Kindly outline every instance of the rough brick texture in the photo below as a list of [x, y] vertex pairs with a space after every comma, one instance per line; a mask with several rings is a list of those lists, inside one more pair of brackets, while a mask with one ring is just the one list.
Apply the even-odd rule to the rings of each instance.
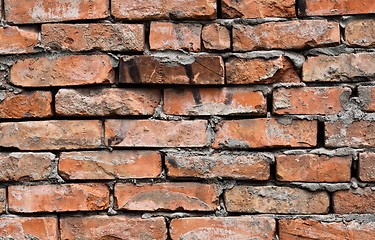
[[0, 240], [71, 240], [118, 240], [122, 239], [161, 240], [206, 240], [280, 239], [375, 240], [375, 0], [1, 0], [0, 8]]

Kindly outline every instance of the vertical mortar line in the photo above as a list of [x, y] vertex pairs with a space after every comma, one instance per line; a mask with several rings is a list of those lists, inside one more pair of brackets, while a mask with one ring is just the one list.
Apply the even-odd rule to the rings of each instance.
[[9, 197], [9, 192], [8, 187], [10, 186], [6, 186], [5, 189], [5, 213], [8, 214], [9, 214], [9, 200], [7, 199], [9, 199], [8, 195]]
[[223, 0], [218, 0], [216, 1], [217, 19], [221, 19], [222, 17], [222, 3], [221, 1]]
[[60, 222], [61, 218], [61, 216], [58, 212], [57, 217], [57, 234], [58, 240], [61, 240], [61, 226]]
[[329, 198], [329, 209], [327, 214], [333, 214], [334, 212], [334, 196], [333, 198], [334, 193], [330, 192], [328, 192]]
[[355, 159], [352, 154], [352, 160], [350, 177], [352, 178], [359, 179], [359, 167], [358, 169], [359, 163], [359, 153], [355, 153], [357, 154], [356, 159]]
[[295, 6], [296, 16], [297, 18], [301, 17], [305, 17], [306, 15], [306, 0], [295, 0]]
[[267, 114], [268, 112], [271, 116], [273, 112], [273, 89], [267, 94], [266, 99], [266, 106], [267, 110], [266, 108]]
[[111, 147], [106, 145], [105, 140], [105, 121], [107, 120], [103, 119], [99, 121], [101, 121], [101, 145], [106, 148], [110, 150], [110, 151], [112, 150]]
[[115, 209], [116, 209], [115, 194], [114, 187], [115, 189], [116, 180], [114, 180], [107, 184], [109, 188], [109, 203], [108, 214], [111, 215], [116, 215], [117, 213]]
[[52, 89], [50, 90], [52, 97], [51, 106], [52, 118], [54, 118], [58, 117], [56, 111], [56, 96], [59, 90], [60, 89]]
[[167, 217], [165, 217], [164, 216], [166, 225], [167, 233], [166, 240], [172, 240], [170, 233], [170, 225], [171, 219]]
[[318, 120], [317, 129], [318, 127], [317, 132], [317, 145], [318, 149], [320, 147], [324, 147], [325, 145], [325, 125], [324, 121], [322, 121]]
[[162, 166], [161, 172], [161, 176], [164, 176], [165, 180], [169, 179], [168, 178], [168, 169], [166, 165], [165, 155], [167, 155], [163, 152], [159, 151], [159, 152], [161, 159], [161, 168]]
[[1, 0], [1, 6], [2, 4], [1, 13], [2, 17], [1, 15], [1, 21], [4, 22], [5, 22], [5, 0]]
[[274, 239], [276, 239], [274, 240], [279, 239], [279, 235], [280, 227], [279, 220], [281, 219], [275, 219], [275, 226], [276, 232], [275, 230]]
[[149, 21], [144, 23], [144, 37], [145, 45], [144, 54], [145, 52], [150, 50], [150, 34], [151, 28], [150, 30], [151, 25], [151, 21]]

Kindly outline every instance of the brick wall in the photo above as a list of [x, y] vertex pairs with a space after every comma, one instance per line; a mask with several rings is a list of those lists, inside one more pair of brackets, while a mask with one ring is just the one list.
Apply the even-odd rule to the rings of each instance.
[[218, 0], [2, 0], [1, 4], [0, 59], [0, 239], [230, 239], [375, 239], [375, 2], [371, 0]]

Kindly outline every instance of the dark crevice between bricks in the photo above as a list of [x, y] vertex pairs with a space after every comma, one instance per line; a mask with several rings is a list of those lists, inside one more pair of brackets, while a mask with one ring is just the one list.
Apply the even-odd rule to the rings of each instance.
[[360, 97], [359, 96], [358, 86], [353, 86], [355, 87], [351, 88], [352, 92], [351, 93], [350, 98], [356, 97]]
[[168, 178], [168, 169], [166, 165], [166, 153], [161, 151], [159, 151], [159, 153], [161, 157], [161, 167], [162, 167], [161, 171], [160, 178], [163, 179], [167, 180]]
[[325, 125], [324, 121], [318, 121], [318, 122], [317, 126], [318, 124], [317, 139], [317, 147], [320, 148], [324, 148], [325, 144]]
[[61, 240], [61, 224], [60, 220], [61, 218], [60, 214], [57, 214], [57, 234], [58, 240]]
[[150, 32], [151, 22], [147, 22], [145, 23], [144, 24], [144, 42], [145, 40], [144, 46], [145, 44], [144, 49], [145, 47], [144, 52], [145, 53], [147, 53], [145, 52], [150, 51]]
[[171, 219], [166, 217], [164, 217], [166, 225], [167, 234], [166, 236], [166, 240], [172, 240], [170, 233], [170, 227]]
[[10, 214], [9, 211], [9, 200], [8, 202], [9, 196], [8, 198], [9, 194], [8, 186], [6, 186], [5, 189], [5, 200], [4, 198], [5, 204], [5, 212], [6, 214]]
[[296, 13], [297, 17], [302, 17], [306, 16], [306, 0], [296, 0]]
[[109, 189], [110, 194], [109, 197], [109, 202], [108, 215], [116, 215], [117, 213], [115, 209], [116, 209], [117, 204], [115, 196], [114, 188], [115, 188], [116, 181], [112, 181], [112, 182], [107, 183], [107, 185]]
[[273, 93], [271, 92], [267, 95], [266, 99], [267, 103], [266, 101], [267, 107], [267, 113], [268, 113], [272, 114], [273, 112]]
[[280, 219], [275, 219], [275, 229], [276, 229], [275, 233], [273, 237], [273, 239], [278, 240], [279, 238], [280, 229], [280, 225], [279, 223]]
[[277, 179], [277, 174], [276, 165], [276, 161], [272, 162], [274, 163], [270, 163], [270, 174], [269, 181], [276, 181]]
[[334, 193], [332, 192], [328, 192], [329, 200], [329, 207], [327, 215], [328, 214], [333, 214], [334, 212], [334, 196], [333, 198]]
[[216, 1], [217, 5], [216, 3], [217, 7], [216, 6], [217, 10], [216, 8], [217, 13], [217, 19], [221, 19], [222, 17], [222, 0], [218, 0]]
[[357, 155], [356, 159], [357, 157], [357, 160], [352, 159], [352, 162], [350, 170], [351, 170], [351, 180], [352, 178], [359, 179], [359, 163], [358, 159], [359, 159]]
[[3, 25], [5, 21], [5, 0], [1, 0], [1, 7], [2, 5], [1, 12], [1, 21]]

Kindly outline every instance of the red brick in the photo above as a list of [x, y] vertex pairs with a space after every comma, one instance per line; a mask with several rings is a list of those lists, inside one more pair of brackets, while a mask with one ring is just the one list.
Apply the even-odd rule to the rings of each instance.
[[210, 50], [226, 50], [230, 49], [231, 45], [230, 31], [224, 26], [221, 25], [216, 23], [212, 23], [214, 24], [209, 24], [203, 27], [202, 32], [202, 39], [204, 48]]
[[56, 217], [0, 217], [0, 238], [5, 239], [27, 239], [50, 240], [58, 240], [58, 221]]
[[216, 17], [216, 0], [191, 0], [187, 1], [171, 0], [166, 0], [162, 2], [154, 0], [140, 0], [136, 1], [128, 0], [111, 0], [112, 11], [112, 15], [116, 18], [120, 19], [133, 20], [148, 20], [153, 19], [157, 20], [164, 19], [215, 19]]
[[[274, 113], [279, 114], [334, 114], [343, 111], [343, 106], [349, 99], [351, 92], [351, 88], [341, 87], [303, 87], [299, 88], [280, 88], [276, 89], [273, 93], [273, 109]], [[324, 102], [326, 104], [321, 104]]]
[[4, 213], [6, 208], [6, 189], [4, 188], [0, 188], [0, 213]]
[[213, 148], [242, 148], [246, 149], [251, 148], [274, 147], [311, 147], [316, 146], [317, 138], [317, 121], [299, 120], [289, 120], [292, 122], [286, 122], [284, 123], [275, 119], [257, 118], [259, 119], [229, 120], [221, 122], [217, 127], [216, 138], [213, 144]]
[[325, 192], [308, 192], [310, 191], [295, 188], [272, 186], [235, 186], [235, 187], [225, 192], [225, 201], [228, 212], [259, 213], [295, 214], [324, 214], [328, 212], [329, 206], [329, 195]]
[[279, 238], [283, 240], [286, 239], [291, 240], [310, 239], [345, 240], [352, 240], [375, 239], [375, 223], [370, 221], [369, 222], [357, 220], [348, 221], [336, 222], [319, 221], [310, 219], [283, 219], [279, 221]]
[[144, 24], [100, 24], [42, 24], [42, 43], [45, 47], [49, 47], [53, 49], [75, 51], [101, 50], [102, 51], [144, 51]]
[[349, 182], [351, 177], [351, 170], [352, 156], [338, 156], [330, 157], [325, 155], [305, 154], [300, 155], [276, 155], [276, 169], [277, 179], [280, 181], [288, 181], [311, 182]]
[[150, 211], [163, 210], [207, 211], [214, 211], [218, 204], [218, 192], [216, 187], [212, 185], [197, 183], [174, 183], [148, 184], [141, 184], [137, 185], [131, 184], [122, 184], [120, 183], [115, 185], [115, 195], [117, 202], [118, 209]]
[[352, 189], [344, 191], [338, 191], [334, 193], [333, 197], [333, 201], [334, 213], [344, 214], [349, 213], [375, 213], [375, 191], [371, 187], [362, 188]]
[[277, 17], [292, 18], [296, 16], [295, 9], [295, 0], [286, 0], [282, 1], [276, 0], [249, 0], [245, 1], [229, 0], [222, 0], [222, 14], [224, 18], [254, 18]]
[[156, 89], [129, 89], [107, 88], [96, 89], [91, 88], [89, 89], [63, 89], [59, 90], [56, 96], [56, 114], [64, 116], [103, 116], [146, 115], [152, 115], [159, 104], [160, 100], [160, 91]]
[[55, 120], [51, 121], [42, 121], [20, 122], [12, 122], [0, 123], [0, 147], [11, 147], [23, 150], [52, 150], [97, 148], [101, 146], [101, 139], [102, 135], [101, 122], [96, 120], [75, 121], [67, 120]]
[[51, 153], [18, 153], [14, 152], [10, 153], [6, 153], [2, 152], [0, 155], [0, 181], [29, 181], [48, 180], [51, 170], [51, 161], [55, 159], [55, 155]]
[[185, 121], [171, 121], [149, 120], [106, 120], [105, 125], [105, 136], [107, 145], [111, 147], [204, 147], [207, 143], [207, 137], [206, 133], [207, 121], [203, 120]]
[[351, 147], [375, 147], [375, 140], [374, 136], [375, 128], [375, 121], [371, 121], [359, 120], [360, 121], [355, 121], [351, 123], [346, 124], [342, 121], [330, 122], [325, 123], [325, 145], [328, 147], [342, 147], [346, 146]]
[[340, 42], [340, 35], [339, 24], [335, 22], [330, 22], [326, 20], [294, 20], [296, 21], [278, 22], [273, 22], [265, 23], [253, 26], [249, 25], [233, 25], [233, 51], [245, 51], [267, 49], [299, 49], [338, 45]]
[[72, 20], [79, 20], [98, 19], [107, 17], [109, 4], [108, 0], [73, 0], [69, 1], [63, 0], [51, 0], [47, 1], [41, 0], [29, 0], [25, 1], [13, 0], [5, 0], [4, 4], [5, 10], [5, 19], [10, 22], [20, 24], [50, 22], [58, 22]]
[[266, 100], [262, 92], [249, 88], [201, 88], [199, 89], [195, 88], [193, 89], [166, 89], [164, 92], [164, 111], [166, 114], [177, 115], [235, 115], [242, 114], [265, 115], [266, 111]]
[[115, 151], [111, 152], [103, 151], [87, 151], [83, 152], [65, 152], [61, 153], [59, 163], [59, 174], [65, 179], [112, 179], [135, 178], [157, 178], [161, 173], [161, 158], [159, 152], [143, 151]]
[[362, 86], [358, 87], [358, 95], [361, 102], [363, 104], [362, 109], [363, 110], [367, 112], [375, 112], [375, 86]]
[[375, 13], [375, 4], [373, 0], [352, 1], [350, 0], [305, 0], [306, 5], [304, 11], [302, 11], [300, 15], [307, 16], [320, 16], [341, 15], [360, 14], [364, 14]]
[[64, 217], [60, 219], [61, 239], [128, 239], [166, 239], [166, 234], [167, 232], [164, 218], [160, 217], [145, 219], [123, 216], [90, 216], [86, 217]]
[[221, 177], [228, 178], [258, 180], [268, 180], [270, 175], [270, 170], [269, 157], [260, 153], [254, 154], [243, 152], [235, 153], [237, 152], [224, 152], [209, 154], [205, 155], [201, 153], [183, 152], [167, 152], [165, 158], [168, 176], [173, 177], [217, 178]]
[[[218, 56], [199, 56], [193, 57], [189, 56], [181, 62], [176, 61], [160, 57], [146, 56], [129, 56], [121, 59], [120, 66], [120, 76], [119, 81], [120, 83], [153, 84], [192, 84], [196, 85], [209, 84], [224, 84], [224, 64], [222, 58]], [[176, 56], [177, 59], [180, 58]]]
[[279, 56], [281, 57], [270, 59], [264, 59], [258, 58], [254, 59], [250, 59], [230, 58], [226, 63], [226, 79], [228, 84], [260, 84], [283, 83], [297, 83], [301, 81], [298, 74], [294, 68], [293, 63], [284, 56]]
[[310, 82], [349, 82], [364, 81], [368, 80], [370, 81], [375, 79], [375, 54], [371, 53], [357, 53], [355, 54], [343, 54], [336, 56], [321, 55], [308, 58], [306, 62], [303, 65], [302, 77], [303, 81]]
[[[350, 21], [347, 25], [345, 29], [345, 38], [347, 45], [353, 46], [366, 47], [375, 47], [375, 19], [355, 19], [357, 20]], [[374, 10], [375, 12], [375, 8], [374, 6]]]
[[184, 50], [198, 52], [201, 48], [201, 36], [202, 26], [201, 24], [183, 23], [161, 22], [151, 22], [150, 29], [150, 34], [149, 38], [151, 50]]
[[76, 56], [66, 56], [31, 58], [19, 60], [12, 66], [10, 76], [10, 82], [14, 85], [26, 87], [38, 87], [61, 86], [69, 86], [93, 84], [109, 84], [114, 83], [114, 72], [111, 65], [109, 56], [105, 55], [78, 55]]
[[32, 27], [26, 27], [8, 26], [0, 28], [0, 40], [2, 44], [0, 46], [0, 55], [7, 54], [14, 54], [31, 53], [39, 51], [35, 48], [38, 43], [38, 32], [36, 28]]
[[52, 115], [51, 105], [52, 101], [52, 93], [45, 91], [32, 91], [17, 93], [12, 92], [4, 90], [0, 90], [0, 118], [40, 118], [53, 116]]
[[370, 182], [375, 182], [375, 153], [371, 152], [367, 152], [363, 153], [360, 153], [359, 156], [359, 166], [358, 170], [359, 174], [359, 177], [361, 181]]
[[56, 212], [79, 211], [89, 211], [104, 210], [109, 207], [109, 189], [105, 184], [94, 183], [90, 184], [75, 184], [53, 185], [16, 186], [11, 186], [8, 188], [9, 194], [9, 211], [14, 212], [28, 213], [39, 212]]
[[248, 239], [255, 239], [272, 240], [276, 230], [276, 224], [274, 219], [266, 217], [259, 217], [248, 216], [244, 217], [195, 217], [175, 219], [172, 220], [170, 226], [171, 239]]

